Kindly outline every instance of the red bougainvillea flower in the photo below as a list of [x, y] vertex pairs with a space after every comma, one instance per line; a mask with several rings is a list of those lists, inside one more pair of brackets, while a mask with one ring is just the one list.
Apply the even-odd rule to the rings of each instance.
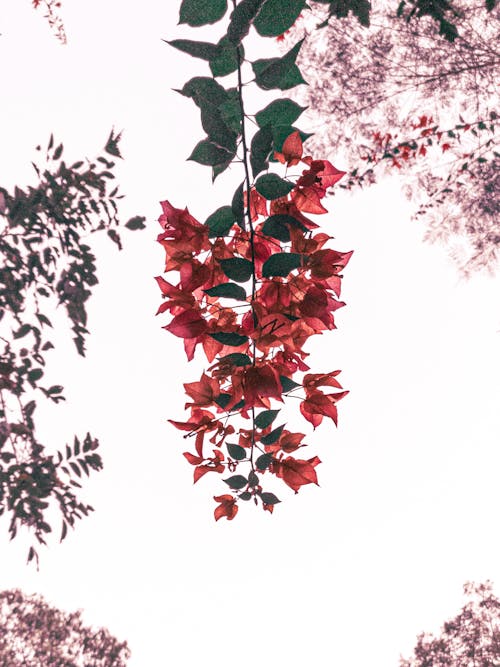
[[317, 476], [315, 468], [321, 462], [318, 457], [314, 457], [308, 460], [302, 460], [288, 457], [278, 462], [273, 463], [273, 470], [277, 476], [282, 479], [285, 483], [297, 493], [301, 486], [312, 483], [318, 485]]
[[161, 202], [163, 212], [158, 221], [165, 231], [157, 237], [160, 243], [164, 240], [173, 240], [177, 242], [179, 248], [191, 253], [193, 252], [198, 253], [203, 249], [205, 250], [209, 248], [207, 227], [198, 222], [189, 212], [187, 208], [183, 210], [175, 208], [167, 201]]
[[229, 520], [232, 520], [236, 515], [238, 511], [238, 507], [236, 503], [236, 498], [229, 494], [225, 494], [220, 496], [214, 496], [214, 500], [220, 504], [215, 508], [214, 513], [215, 519], [217, 522], [220, 518], [225, 517]]
[[281, 152], [275, 152], [273, 157], [283, 164], [287, 164], [289, 166], [293, 166], [299, 164], [303, 151], [303, 146], [299, 131], [295, 131], [286, 138], [283, 144]]
[[308, 392], [307, 398], [300, 403], [300, 410], [305, 419], [312, 424], [314, 429], [321, 424], [324, 416], [331, 418], [337, 426], [337, 413], [336, 402], [347, 395], [347, 391], [326, 395], [322, 392], [318, 390]]

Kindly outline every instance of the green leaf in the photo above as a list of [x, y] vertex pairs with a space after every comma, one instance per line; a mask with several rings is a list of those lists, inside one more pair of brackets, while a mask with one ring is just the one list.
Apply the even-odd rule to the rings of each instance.
[[230, 206], [223, 206], [218, 209], [208, 217], [204, 224], [209, 228], [208, 238], [213, 238], [226, 235], [234, 224], [235, 220], [232, 210]]
[[185, 23], [193, 27], [197, 27], [215, 23], [223, 17], [227, 10], [227, 0], [183, 0], [181, 5], [179, 23], [181, 24]]
[[13, 335], [14, 339], [18, 339], [23, 337], [28, 334], [31, 330], [31, 325], [27, 324], [23, 324]]
[[255, 419], [255, 425], [260, 429], [264, 429], [268, 427], [275, 419], [280, 411], [279, 408], [275, 410], [266, 410], [258, 414]]
[[194, 57], [209, 61], [216, 57], [217, 53], [217, 46], [211, 43], [182, 39], [177, 39], [169, 41], [165, 40], [164, 41], [173, 47]]
[[280, 380], [282, 387], [282, 391], [286, 393], [298, 387], [303, 386], [293, 380], [292, 379], [285, 376], [280, 376]]
[[249, 472], [248, 481], [249, 486], [254, 487], [256, 487], [259, 483], [259, 478], [254, 471]]
[[244, 56], [244, 50], [242, 45], [237, 47], [229, 41], [226, 35], [217, 44], [215, 54], [210, 59], [210, 68], [213, 75], [215, 77], [227, 76], [238, 69], [238, 49], [240, 49], [240, 59], [243, 60]]
[[247, 491], [243, 492], [238, 496], [240, 500], [246, 501], [250, 500], [252, 497], [252, 493], [251, 493]]
[[261, 171], [268, 169], [269, 165], [269, 155], [271, 152], [273, 144], [273, 138], [271, 129], [268, 127], [265, 128], [259, 129], [252, 139], [251, 144], [250, 162], [254, 179]]
[[237, 258], [226, 259], [220, 260], [221, 267], [225, 275], [232, 280], [239, 282], [245, 282], [249, 280], [253, 272], [253, 266], [252, 262], [246, 259], [235, 257]]
[[247, 451], [242, 447], [236, 444], [226, 443], [227, 450], [231, 458], [239, 461], [245, 459], [247, 456]]
[[255, 75], [255, 79], [258, 86], [265, 90], [276, 88], [284, 90], [305, 82], [295, 62], [304, 39], [302, 39], [286, 54], [281, 58], [261, 59], [251, 64]]
[[142, 216], [136, 216], [129, 219], [129, 221], [124, 226], [130, 230], [136, 230], [143, 229], [146, 227], [144, 223], [146, 219], [146, 218]]
[[248, 482], [244, 476], [240, 475], [234, 475], [227, 479], [223, 480], [230, 488], [239, 490], [247, 486]]
[[248, 341], [248, 337], [234, 333], [218, 332], [220, 333], [208, 334], [213, 338], [220, 343], [224, 345], [238, 347], [242, 345]]
[[259, 177], [256, 182], [255, 185], [257, 192], [267, 199], [272, 200], [285, 196], [294, 189], [295, 185], [279, 177], [278, 175], [271, 173]]
[[248, 355], [241, 353], [231, 353], [219, 359], [219, 362], [228, 361], [235, 366], [240, 367], [252, 364], [252, 360]]
[[281, 215], [273, 215], [264, 222], [262, 229], [262, 233], [266, 235], [284, 242], [290, 242], [290, 233], [287, 224], [288, 219], [292, 219], [291, 216]]
[[188, 160], [194, 161], [203, 165], [212, 166], [224, 163], [229, 159], [233, 159], [231, 153], [226, 149], [221, 147], [207, 139], [204, 139], [198, 143], [189, 157]]
[[272, 454], [265, 454], [261, 455], [256, 459], [255, 464], [258, 469], [262, 471], [267, 469], [272, 461], [273, 457]]
[[36, 368], [31, 370], [27, 373], [27, 377], [30, 383], [32, 383], [36, 382], [40, 379], [41, 379], [44, 374], [43, 370], [39, 368]]
[[245, 228], [244, 221], [244, 199], [243, 195], [244, 183], [243, 181], [238, 187], [234, 193], [231, 205], [232, 210], [236, 221], [243, 230]]
[[260, 494], [260, 495], [262, 502], [267, 505], [272, 505], [282, 502], [272, 493], [268, 492], [264, 492]]
[[284, 242], [290, 241], [290, 235], [289, 226], [291, 225], [297, 227], [303, 231], [307, 231], [307, 228], [296, 219], [288, 215], [273, 215], [265, 220], [261, 231], [266, 235]]
[[218, 107], [226, 102], [228, 98], [226, 90], [217, 82], [213, 78], [207, 77], [194, 77], [187, 82], [179, 93], [185, 96], [192, 98], [197, 106], [201, 108], [206, 107]]
[[276, 125], [292, 125], [308, 107], [302, 107], [292, 100], [286, 98], [273, 101], [255, 115], [256, 122], [261, 128], [267, 125], [275, 126]]
[[221, 113], [219, 109], [211, 107], [201, 107], [201, 120], [202, 126], [207, 134], [210, 141], [221, 147], [226, 148], [233, 156], [236, 152], [236, 143], [237, 135], [224, 121]]
[[264, 263], [262, 269], [262, 276], [268, 278], [274, 276], [286, 277], [291, 271], [305, 264], [305, 256], [299, 253], [286, 253], [278, 253], [268, 258]]
[[237, 88], [231, 88], [226, 91], [227, 95], [227, 100], [218, 107], [223, 121], [227, 124], [228, 127], [238, 135], [241, 133], [242, 116], [241, 107], [239, 96], [239, 92]]
[[261, 437], [260, 442], [265, 445], [270, 445], [275, 443], [279, 439], [284, 428], [284, 424], [271, 431], [268, 435], [266, 435]]
[[261, 6], [265, 0], [241, 0], [231, 14], [227, 34], [229, 41], [235, 45], [239, 45], [244, 37], [248, 34], [251, 25]]
[[215, 399], [214, 399], [216, 404], [224, 410], [229, 403], [232, 397], [231, 394], [227, 393], [222, 393]]
[[228, 282], [213, 287], [203, 291], [210, 296], [222, 297], [227, 298], [231, 298], [242, 301], [246, 301], [247, 296], [245, 290], [240, 286], [234, 283]]
[[279, 36], [291, 28], [306, 5], [305, 0], [286, 0], [286, 3], [281, 0], [266, 0], [258, 15], [254, 21], [254, 27], [261, 36], [274, 37]]
[[212, 168], [212, 182], [231, 165], [233, 159], [232, 159], [218, 165], [214, 165]]

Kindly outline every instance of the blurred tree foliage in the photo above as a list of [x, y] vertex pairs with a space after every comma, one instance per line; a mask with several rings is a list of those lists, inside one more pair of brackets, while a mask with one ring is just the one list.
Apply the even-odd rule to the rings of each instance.
[[[498, 192], [500, 184], [500, 155], [497, 126], [499, 64], [499, 11], [495, 2], [428, 0], [402, 2], [399, 8], [390, 0], [374, 4], [369, 15], [369, 24], [354, 12], [332, 13], [331, 6], [349, 6], [349, 1], [334, 3], [313, 3], [313, 17], [308, 13], [296, 24], [291, 40], [304, 31], [307, 37], [300, 54], [300, 65], [309, 86], [302, 91], [299, 101], [309, 105], [317, 123], [317, 133], [308, 143], [311, 151], [336, 148], [350, 166], [350, 179], [342, 186], [350, 188], [371, 184], [388, 171], [403, 176], [403, 186], [416, 204], [416, 215], [423, 216], [428, 224], [427, 239], [450, 241], [452, 253], [464, 272], [496, 266], [500, 245]], [[318, 24], [327, 26], [317, 31]]]
[[126, 667], [130, 653], [126, 642], [120, 642], [104, 628], [95, 629], [83, 625], [80, 611], [70, 613], [62, 611], [48, 605], [40, 595], [26, 595], [19, 590], [0, 591], [0, 664], [7, 667]]
[[[43, 168], [33, 164], [39, 183], [24, 189], [16, 187], [12, 193], [0, 187], [0, 514], [10, 515], [9, 534], [14, 539], [21, 524], [30, 529], [38, 542], [45, 545], [45, 535], [52, 531], [48, 517], [51, 504], [58, 508], [62, 518], [62, 540], [76, 519], [87, 514], [92, 508], [78, 500], [79, 478], [103, 467], [97, 450], [99, 441], [88, 434], [81, 440], [75, 437], [72, 444], [56, 454], [49, 453], [36, 436], [34, 419], [38, 400], [42, 397], [57, 404], [64, 399], [62, 385], [46, 385], [44, 378], [47, 354], [54, 344], [50, 339], [52, 324], [49, 315], [59, 306], [63, 306], [72, 329], [74, 343], [79, 354], [84, 356], [87, 331], [86, 304], [97, 281], [95, 258], [83, 237], [96, 232], [104, 232], [121, 249], [117, 201], [121, 198], [116, 187], [110, 190], [115, 162], [108, 157], [118, 156], [118, 137], [111, 133], [105, 151], [93, 163], [83, 159], [69, 166], [62, 160], [63, 147], [50, 139]], [[124, 225], [131, 230], [144, 228], [143, 217], [134, 217]], [[29, 560], [36, 556], [35, 548], [30, 547]]]
[[481, 584], [467, 583], [464, 587], [464, 593], [468, 599], [466, 604], [458, 615], [444, 624], [439, 638], [423, 632], [419, 637], [412, 657], [407, 660], [401, 658], [399, 667], [498, 667], [500, 663], [500, 600], [494, 595], [491, 582]]

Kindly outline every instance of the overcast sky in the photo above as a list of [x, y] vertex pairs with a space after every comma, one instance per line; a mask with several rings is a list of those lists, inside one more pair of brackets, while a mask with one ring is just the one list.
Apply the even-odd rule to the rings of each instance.
[[[168, 198], [176, 207], [186, 207], [201, 221], [229, 199], [241, 176], [236, 169], [211, 186], [209, 170], [185, 160], [202, 133], [194, 104], [173, 92], [205, 66], [160, 41], [189, 34], [176, 25], [179, 2], [63, 1], [68, 46], [60, 45], [27, 0], [0, 0], [1, 31], [0, 183], [7, 187], [33, 182], [30, 164], [52, 131], [65, 144], [68, 160], [94, 155], [103, 147], [111, 127], [124, 131], [119, 179], [123, 193], [123, 220], [137, 213], [147, 216], [147, 230], [128, 234], [122, 254], [105, 240], [96, 243], [100, 281], [89, 307], [91, 336], [86, 360], [77, 359], [69, 336], [62, 337], [50, 360], [49, 376], [66, 387], [67, 404], [44, 407], [39, 416], [40, 439], [58, 449], [74, 435], [90, 431], [100, 439], [106, 468], [87, 483], [84, 496], [97, 510], [60, 544], [41, 552], [41, 571], [25, 566], [26, 543], [8, 543], [6, 521], [0, 522], [0, 589], [15, 587], [43, 594], [51, 604], [67, 609], [83, 608], [86, 622], [104, 626], [132, 647], [131, 667], [263, 665], [369, 667], [396, 667], [400, 653], [408, 655], [420, 630], [435, 630], [463, 604], [462, 585], [467, 580], [500, 582], [499, 496], [500, 374], [500, 279], [478, 275], [467, 282], [460, 280], [443, 247], [422, 244], [424, 229], [410, 219], [411, 208], [395, 179], [351, 196], [342, 192], [327, 203], [331, 212], [320, 221], [336, 238], [335, 249], [356, 251], [345, 273], [343, 297], [348, 305], [336, 314], [338, 329], [314, 340], [308, 347], [312, 372], [342, 369], [342, 383], [351, 393], [339, 406], [339, 429], [325, 422], [313, 435], [304, 421], [295, 422], [309, 433], [310, 452], [323, 459], [318, 471], [321, 487], [303, 487], [298, 495], [284, 493], [274, 516], [246, 505], [234, 521], [213, 522], [213, 496], [224, 492], [221, 480], [209, 474], [194, 487], [182, 437], [166, 420], [184, 418], [182, 383], [199, 379], [204, 360], [186, 363], [181, 341], [160, 329], [168, 321], [153, 317], [161, 300], [153, 277], [161, 273], [164, 253], [155, 241], [160, 200]], [[333, 148], [328, 158], [341, 169]], [[204, 39], [209, 31], [189, 35]]]

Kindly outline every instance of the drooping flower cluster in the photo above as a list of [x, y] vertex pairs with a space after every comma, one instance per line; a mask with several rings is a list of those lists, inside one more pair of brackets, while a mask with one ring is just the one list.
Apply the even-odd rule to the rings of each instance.
[[[296, 455], [305, 446], [303, 433], [290, 432], [284, 425], [274, 426], [286, 395], [300, 391], [300, 412], [316, 428], [326, 416], [337, 423], [337, 402], [346, 395], [337, 379], [338, 371], [310, 374], [303, 345], [312, 336], [335, 328], [334, 312], [344, 304], [340, 299], [342, 272], [352, 253], [339, 252], [327, 246], [330, 235], [315, 231], [318, 225], [305, 215], [327, 212], [321, 202], [327, 190], [345, 174], [327, 161], [303, 157], [299, 132], [293, 132], [273, 157], [289, 167], [302, 162], [307, 166], [294, 183], [271, 173], [260, 177], [252, 188], [242, 194], [248, 213], [248, 222], [238, 221], [231, 207], [222, 207], [202, 225], [189, 212], [162, 201], [161, 233], [157, 239], [166, 251], [165, 271], [179, 274], [174, 283], [161, 276], [157, 278], [164, 300], [158, 311], [173, 316], [164, 328], [182, 340], [189, 361], [200, 345], [210, 365], [199, 381], [184, 384], [190, 413], [188, 420], [170, 422], [194, 440], [194, 451], [183, 454], [194, 467], [194, 482], [209, 472], [230, 474], [224, 481], [233, 493], [216, 496], [215, 518], [234, 518], [238, 510], [237, 501], [253, 499], [271, 513], [279, 498], [264, 489], [263, 475], [273, 475], [297, 492], [302, 485], [318, 482], [315, 469], [320, 460]], [[240, 415], [244, 424], [237, 429], [232, 418]], [[305, 373], [299, 382], [295, 377], [297, 373]]]

